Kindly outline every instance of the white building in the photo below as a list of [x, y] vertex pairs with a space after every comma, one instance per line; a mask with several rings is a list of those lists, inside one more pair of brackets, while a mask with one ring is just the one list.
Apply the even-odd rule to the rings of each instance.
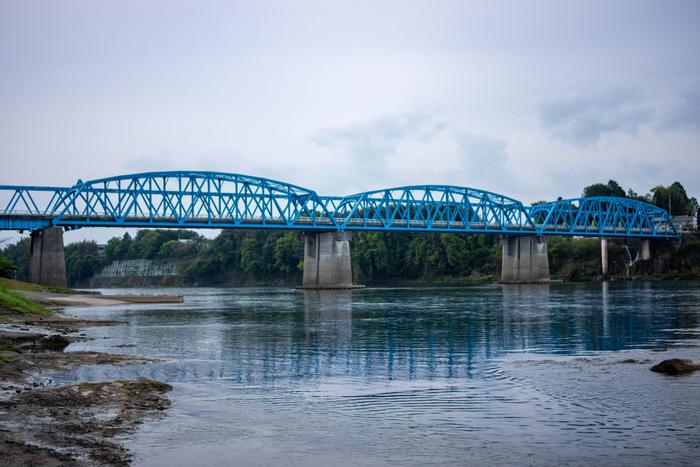
[[680, 215], [678, 216], [672, 216], [672, 220], [673, 224], [677, 231], [684, 232], [697, 231], [698, 227], [697, 220], [697, 215], [691, 215], [693, 216], [685, 215]]

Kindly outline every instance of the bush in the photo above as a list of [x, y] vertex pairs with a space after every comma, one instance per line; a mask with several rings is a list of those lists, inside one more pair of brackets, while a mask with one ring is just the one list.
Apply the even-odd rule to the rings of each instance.
[[5, 255], [0, 254], [0, 277], [10, 278], [14, 276], [15, 272], [17, 271], [17, 267], [14, 263], [4, 256]]

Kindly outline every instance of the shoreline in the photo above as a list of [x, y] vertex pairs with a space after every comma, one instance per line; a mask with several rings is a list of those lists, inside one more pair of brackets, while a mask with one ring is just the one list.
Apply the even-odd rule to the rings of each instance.
[[[242, 289], [249, 288], [290, 288], [304, 290], [300, 282], [248, 282], [232, 284], [228, 283], [196, 284], [184, 284], [157, 286], [137, 286], [125, 284], [117, 286], [90, 288], [82, 288], [81, 290], [89, 294], [94, 290], [125, 290], [132, 289], [139, 290], [175, 288], [174, 289], [218, 288]], [[492, 279], [485, 280], [479, 279], [463, 279], [455, 278], [451, 280], [406, 280], [373, 282], [369, 281], [358, 281], [363, 284], [365, 289], [394, 287], [408, 287], [433, 288], [490, 285], [499, 285], [503, 284], [512, 285], [528, 285], [528, 283], [510, 283]], [[554, 278], [542, 283], [557, 284], [583, 284], [609, 282], [676, 282], [680, 283], [700, 281], [700, 276], [693, 276], [678, 278], [655, 276], [621, 276], [617, 275], [605, 277], [601, 275], [590, 279], [570, 280]], [[119, 297], [117, 295], [100, 295], [101, 298]], [[154, 303], [169, 303], [166, 301]], [[142, 295], [147, 298], [150, 295]]]
[[[165, 383], [144, 378], [101, 382], [80, 382], [59, 386], [52, 386], [50, 380], [41, 380], [40, 376], [47, 372], [67, 370], [89, 365], [136, 365], [156, 362], [152, 358], [96, 352], [64, 352], [65, 348], [73, 342], [91, 339], [80, 330], [86, 327], [123, 324], [123, 321], [105, 320], [84, 320], [55, 311], [47, 315], [39, 315], [0, 308], [0, 451], [0, 458], [8, 465], [83, 466], [129, 466], [132, 456], [119, 439], [135, 431], [138, 425], [148, 418], [159, 417], [171, 405], [166, 393], [173, 388]], [[70, 305], [104, 306], [131, 303], [164, 303], [159, 301], [130, 301], [83, 294], [68, 297], [63, 293], [17, 291], [28, 298], [55, 308]], [[70, 300], [77, 297], [89, 300]]]

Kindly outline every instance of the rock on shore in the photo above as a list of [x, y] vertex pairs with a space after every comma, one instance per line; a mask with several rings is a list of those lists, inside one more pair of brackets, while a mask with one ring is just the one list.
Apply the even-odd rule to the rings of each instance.
[[674, 359], [665, 360], [656, 365], [651, 368], [652, 371], [674, 376], [694, 372], [692, 371], [700, 370], [700, 364], [696, 363], [691, 360], [674, 358]]

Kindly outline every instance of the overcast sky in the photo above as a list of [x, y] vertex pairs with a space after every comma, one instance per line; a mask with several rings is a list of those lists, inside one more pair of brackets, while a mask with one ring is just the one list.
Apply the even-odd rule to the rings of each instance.
[[[700, 196], [700, 1], [424, 1], [275, 2], [195, 1], [0, 1], [0, 184], [73, 185], [76, 181], [142, 171], [192, 169], [259, 175], [303, 185], [323, 195], [339, 195], [398, 185], [431, 183], [470, 186], [506, 194], [527, 202], [577, 196], [586, 184], [612, 179], [643, 194], [656, 185], [681, 181], [691, 195]], [[82, 230], [67, 238], [106, 238], [120, 231]]]

